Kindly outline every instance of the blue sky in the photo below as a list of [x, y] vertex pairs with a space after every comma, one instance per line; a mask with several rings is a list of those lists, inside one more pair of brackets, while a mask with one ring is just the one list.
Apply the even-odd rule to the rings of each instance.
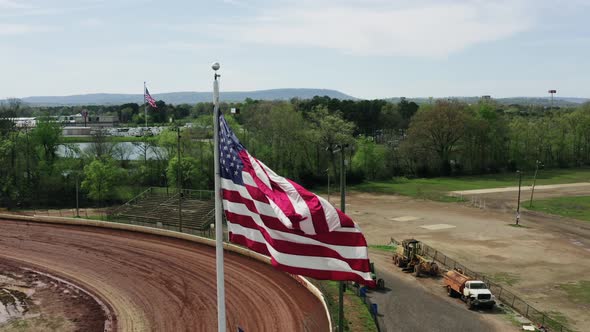
[[221, 90], [243, 91], [261, 89], [300, 87], [336, 89], [360, 98], [490, 95], [496, 97], [519, 96], [545, 96], [548, 89], [557, 89], [560, 96], [590, 97], [590, 27], [587, 23], [590, 1], [582, 0], [464, 0], [339, 0], [274, 0], [149, 1], [145, 0], [0, 0], [0, 98], [39, 95], [64, 95], [101, 92], [116, 93], [142, 93], [143, 80], [147, 81], [152, 93], [179, 91], [207, 91], [211, 89], [212, 71], [209, 65], [214, 61], [221, 62]]

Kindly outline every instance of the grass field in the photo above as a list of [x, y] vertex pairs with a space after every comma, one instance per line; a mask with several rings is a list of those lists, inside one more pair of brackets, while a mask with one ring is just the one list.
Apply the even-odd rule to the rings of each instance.
[[568, 197], [558, 197], [534, 201], [533, 207], [528, 207], [528, 209], [551, 214], [588, 221], [590, 222], [590, 196], [572, 196]]
[[586, 305], [590, 304], [590, 280], [584, 280], [577, 283], [569, 284], [564, 284], [560, 285], [563, 290], [567, 292], [568, 296], [574, 300], [575, 302], [580, 303]]
[[[423, 178], [417, 179], [395, 178], [390, 181], [374, 181], [368, 182], [348, 187], [352, 190], [375, 193], [394, 194], [398, 194], [420, 198], [442, 201], [456, 201], [459, 199], [445, 195], [450, 191], [463, 190], [484, 189], [502, 187], [518, 186], [518, 177], [516, 173], [501, 173], [501, 174], [439, 178]], [[590, 168], [582, 169], [564, 169], [542, 170], [538, 171], [536, 185], [562, 184], [567, 183], [586, 182], [590, 182]], [[522, 185], [527, 186], [532, 185], [534, 172], [526, 172], [522, 179]]]
[[[344, 331], [359, 331], [376, 332], [377, 329], [370, 312], [368, 308], [349, 286], [344, 294], [344, 306], [345, 320]], [[338, 288], [339, 282], [335, 281], [326, 281], [314, 280], [313, 283], [320, 288], [325, 297], [332, 320], [333, 327], [336, 327], [338, 323]]]
[[397, 247], [393, 245], [369, 245], [368, 247], [372, 249], [374, 249], [387, 252], [395, 252]]

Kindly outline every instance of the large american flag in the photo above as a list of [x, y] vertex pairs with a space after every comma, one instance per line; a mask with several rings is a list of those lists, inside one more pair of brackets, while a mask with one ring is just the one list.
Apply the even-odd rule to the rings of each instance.
[[147, 87], [145, 88], [144, 97], [145, 101], [153, 108], [157, 108], [156, 102], [155, 100], [150, 94], [147, 88]]
[[358, 226], [347, 216], [322, 198], [308, 191], [296, 183], [280, 176], [249, 154], [229, 127], [224, 117], [220, 114], [219, 147], [221, 182], [223, 205], [228, 226], [230, 241], [247, 247], [257, 252], [271, 257], [272, 265], [281, 270], [294, 274], [307, 276], [318, 279], [354, 281], [374, 287], [374, 282], [371, 277], [366, 240]]

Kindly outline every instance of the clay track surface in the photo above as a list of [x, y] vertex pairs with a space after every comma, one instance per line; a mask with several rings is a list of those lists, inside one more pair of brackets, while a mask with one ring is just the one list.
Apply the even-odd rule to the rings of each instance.
[[[78, 226], [64, 226], [4, 220], [0, 220], [0, 256], [44, 269], [51, 273], [68, 279], [89, 290], [109, 304], [116, 317], [115, 331], [217, 331], [215, 271], [215, 253], [214, 248], [186, 241], [133, 232]], [[228, 331], [236, 331], [238, 326], [247, 331], [328, 331], [328, 323], [324, 308], [320, 301], [295, 280], [264, 263], [226, 251], [225, 256], [225, 271], [227, 318]]]

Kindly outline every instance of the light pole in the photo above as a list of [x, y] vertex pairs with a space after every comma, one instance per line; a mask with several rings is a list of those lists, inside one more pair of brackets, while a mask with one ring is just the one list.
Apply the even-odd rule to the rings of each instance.
[[75, 173], [76, 187], [76, 217], [78, 218], [80, 217], [79, 212], [79, 176], [78, 172]]
[[[345, 209], [346, 201], [345, 203], [346, 195], [346, 178], [345, 155], [345, 149], [349, 144], [339, 145], [340, 154], [341, 156], [341, 160], [340, 169], [341, 167], [340, 176], [340, 193], [341, 197], [340, 208], [343, 213], [345, 213]], [[343, 297], [344, 290], [345, 284], [341, 280], [339, 283], [339, 317], [338, 332], [344, 332], [344, 320]]]
[[328, 184], [328, 201], [330, 204], [330, 176], [329, 169], [330, 168], [326, 169]]
[[536, 177], [539, 169], [539, 167], [541, 164], [542, 163], [538, 160], [536, 160], [536, 167], [533, 180], [533, 184], [532, 186], [530, 202], [529, 207], [532, 207], [533, 203], [533, 198], [536, 181]]
[[66, 179], [69, 178], [72, 173], [75, 177], [75, 190], [76, 196], [75, 194], [76, 202], [76, 217], [80, 218], [79, 211], [79, 176], [78, 171], [67, 170], [62, 172], [62, 174]]
[[181, 162], [180, 141], [181, 137], [180, 132], [180, 126], [178, 126], [177, 129], [177, 183], [178, 191], [179, 195], [178, 206], [179, 213], [178, 211], [179, 223], [179, 231], [183, 233], [182, 211], [182, 200], [183, 196], [182, 191], [182, 185], [181, 178], [182, 174], [181, 169]]
[[557, 90], [553, 89], [548, 90], [548, 93], [551, 94], [551, 109], [553, 109], [554, 103], [554, 94], [558, 93], [557, 92]]
[[518, 196], [517, 204], [516, 219], [516, 225], [519, 225], [520, 217], [520, 206], [521, 188], [522, 177], [523, 171], [522, 173], [519, 169], [517, 172], [519, 176]]
[[[336, 145], [337, 149], [335, 150], [330, 146], [325, 149], [333, 154], [339, 152], [340, 152], [340, 204], [340, 210], [345, 214], [345, 194], [346, 190], [345, 185], [346, 178], [345, 171], [346, 173], [345, 164], [345, 157], [344, 150], [349, 144], [345, 144], [341, 145]], [[338, 332], [344, 332], [344, 318], [343, 297], [345, 284], [341, 280], [339, 283], [339, 290], [338, 295], [339, 299], [338, 312]]]

